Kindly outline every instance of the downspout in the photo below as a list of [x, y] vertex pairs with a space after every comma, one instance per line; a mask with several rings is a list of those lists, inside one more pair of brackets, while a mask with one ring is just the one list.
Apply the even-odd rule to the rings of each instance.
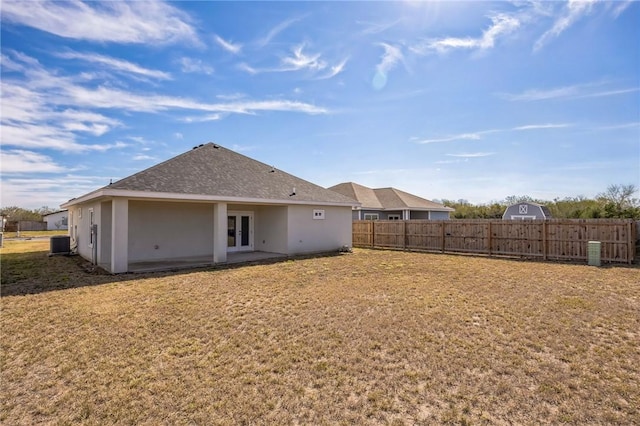
[[97, 265], [98, 263], [97, 252], [98, 252], [97, 247], [98, 249], [98, 228], [97, 224], [93, 224], [92, 227], [91, 231], [93, 235], [92, 259], [92, 265]]

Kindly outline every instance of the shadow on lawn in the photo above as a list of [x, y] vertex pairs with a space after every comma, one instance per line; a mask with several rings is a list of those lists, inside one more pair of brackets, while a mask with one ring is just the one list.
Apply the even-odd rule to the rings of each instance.
[[92, 264], [79, 256], [54, 256], [50, 257], [46, 251], [32, 251], [28, 252], [2, 254], [1, 261], [0, 297], [17, 296], [41, 293], [121, 282], [180, 275], [187, 275], [195, 272], [228, 270], [256, 265], [265, 265], [312, 258], [340, 256], [340, 252], [320, 254], [273, 258], [251, 261], [243, 263], [226, 264], [204, 267], [177, 269], [158, 272], [112, 274]]

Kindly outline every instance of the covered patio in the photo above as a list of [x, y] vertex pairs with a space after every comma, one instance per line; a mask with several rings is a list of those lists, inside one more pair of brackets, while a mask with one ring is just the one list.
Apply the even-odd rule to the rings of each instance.
[[[179, 258], [168, 260], [161, 260], [134, 262], [128, 264], [128, 271], [134, 273], [140, 273], [195, 268], [213, 266], [214, 262], [211, 256], [198, 256], [194, 257]], [[222, 263], [214, 263], [218, 265], [248, 263], [257, 261], [270, 260], [281, 258], [287, 258], [286, 254], [258, 251], [250, 252], [232, 252], [228, 253], [226, 262]]]

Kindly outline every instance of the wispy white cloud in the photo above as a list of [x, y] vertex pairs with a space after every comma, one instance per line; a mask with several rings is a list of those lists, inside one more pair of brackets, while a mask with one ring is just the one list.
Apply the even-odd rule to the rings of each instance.
[[65, 2], [49, 1], [10, 1], [2, 1], [2, 20], [33, 27], [66, 38], [104, 42], [127, 43], [159, 43], [164, 44], [182, 42], [201, 45], [195, 30], [191, 25], [191, 19], [187, 14], [164, 2], [155, 0], [142, 2], [135, 1], [127, 2], [122, 1], [112, 2], [84, 2], [77, 0]]
[[483, 136], [488, 134], [510, 132], [552, 129], [556, 129], [570, 127], [573, 125], [569, 123], [547, 123], [543, 124], [531, 124], [518, 126], [510, 128], [496, 129], [492, 129], [467, 133], [456, 134], [438, 138], [423, 139], [414, 137], [409, 139], [412, 141], [419, 144], [425, 144], [451, 142], [461, 140], [481, 140]]
[[483, 32], [482, 36], [477, 38], [469, 37], [460, 38], [456, 37], [448, 37], [437, 39], [431, 39], [412, 47], [411, 50], [416, 53], [423, 54], [429, 51], [436, 51], [442, 53], [455, 49], [475, 49], [486, 50], [494, 47], [498, 38], [508, 35], [520, 26], [521, 22], [517, 17], [503, 13], [488, 17], [491, 19], [491, 25]]
[[138, 161], [157, 161], [157, 158], [155, 157], [144, 154], [137, 154], [132, 157], [133, 160]]
[[571, 127], [573, 125], [569, 123], [560, 123], [558, 124], [549, 123], [545, 124], [540, 124], [524, 125], [515, 127], [510, 130], [516, 131], [529, 130], [552, 129]]
[[120, 73], [132, 74], [164, 80], [169, 80], [172, 78], [170, 74], [162, 71], [149, 69], [128, 61], [93, 53], [84, 53], [71, 51], [58, 53], [55, 56], [66, 59], [77, 59], [94, 64], [100, 64]]
[[235, 54], [239, 54], [242, 48], [242, 44], [238, 43], [234, 43], [230, 41], [228, 41], [224, 39], [218, 35], [214, 35], [214, 40], [225, 50], [231, 53]]
[[578, 98], [586, 98], [603, 97], [621, 95], [640, 91], [640, 88], [635, 87], [633, 88], [617, 89], [581, 94], [583, 95], [575, 96]]
[[235, 144], [230, 148], [234, 151], [239, 152], [246, 152], [254, 150], [256, 147], [252, 145], [241, 145]]
[[356, 21], [356, 24], [363, 26], [364, 28], [360, 33], [364, 35], [378, 34], [383, 32], [403, 22], [403, 18], [392, 21], [383, 23], [379, 23], [363, 21]]
[[257, 41], [258, 47], [263, 47], [270, 43], [273, 38], [290, 26], [295, 23], [305, 18], [305, 16], [301, 17], [293, 18], [283, 21], [271, 29], [266, 35], [266, 36]]
[[422, 144], [429, 144], [434, 143], [449, 142], [459, 140], [480, 140], [482, 135], [495, 132], [495, 130], [490, 130], [486, 131], [482, 131], [473, 133], [464, 133], [452, 135], [447, 136], [439, 138], [423, 139], [422, 140], [416, 139], [417, 143]]
[[491, 156], [496, 154], [492, 152], [477, 152], [475, 153], [464, 153], [450, 154], [446, 154], [447, 156], [463, 158], [477, 158]]
[[604, 83], [590, 83], [586, 84], [582, 84], [559, 87], [547, 89], [529, 89], [521, 93], [516, 94], [502, 93], [496, 95], [510, 101], [536, 101], [558, 99], [564, 99], [587, 98], [621, 95], [640, 91], [638, 87], [604, 90], [597, 88]]
[[396, 66], [398, 62], [404, 61], [404, 56], [400, 48], [386, 43], [378, 43], [384, 50], [381, 60], [376, 66], [372, 82], [373, 89], [380, 90], [386, 86], [388, 78], [388, 73]]
[[209, 75], [214, 72], [214, 68], [211, 66], [206, 64], [200, 59], [195, 59], [187, 57], [181, 57], [178, 61], [181, 67], [181, 71], [185, 73], [197, 73]]
[[404, 57], [400, 48], [386, 43], [380, 43], [379, 45], [384, 48], [384, 52], [381, 58], [381, 62], [376, 66], [377, 71], [383, 74], [387, 74], [389, 71], [395, 67], [397, 63], [404, 60]]
[[2, 150], [0, 153], [0, 162], [2, 165], [2, 174], [12, 173], [57, 173], [65, 171], [65, 168], [46, 155], [26, 150]]
[[616, 18], [626, 10], [635, 0], [621, 0], [623, 1], [612, 2], [608, 2], [606, 3], [613, 7], [613, 14], [614, 18]]
[[[206, 112], [208, 120], [219, 114], [253, 114], [270, 111], [295, 112], [309, 114], [323, 114], [329, 112], [326, 108], [303, 102], [284, 99], [256, 100], [246, 99], [215, 103], [202, 102], [187, 98], [144, 93], [137, 93], [104, 86], [92, 87], [84, 86], [82, 78], [57, 75], [31, 60], [25, 68], [23, 77], [7, 76], [1, 81], [2, 99], [1, 133], [3, 145], [30, 148], [46, 148], [72, 152], [99, 151], [127, 146], [123, 143], [89, 144], [80, 142], [86, 134], [100, 136], [121, 125], [118, 121], [98, 113], [93, 110], [115, 109], [120, 111], [156, 113], [162, 111], [173, 111]], [[20, 65], [21, 58], [12, 55], [11, 60]]]
[[534, 45], [534, 51], [538, 51], [551, 40], [557, 37], [571, 26], [577, 21], [590, 13], [597, 0], [569, 0], [565, 7], [561, 16], [556, 19], [551, 29], [547, 31], [538, 39]]
[[594, 130], [618, 130], [625, 129], [640, 128], [640, 122], [633, 122], [629, 123], [615, 124], [611, 125], [601, 126], [594, 128]]
[[440, 160], [434, 161], [434, 164], [441, 165], [449, 164], [453, 164], [468, 163], [470, 159], [466, 158], [462, 159], [461, 158], [457, 158], [457, 159], [444, 160]]
[[285, 71], [296, 71], [305, 69], [309, 69], [315, 71], [325, 69], [328, 63], [320, 59], [321, 55], [319, 53], [310, 55], [303, 52], [305, 45], [301, 44], [292, 48], [292, 56], [289, 56], [282, 58], [282, 67], [278, 70]]
[[[231, 113], [248, 114], [260, 111], [288, 111], [315, 114], [328, 112], [325, 108], [298, 101], [280, 100], [247, 100], [217, 103], [206, 103], [187, 98], [152, 94], [129, 92], [114, 88], [101, 86], [97, 87], [85, 87], [71, 77], [61, 77], [51, 73], [43, 68], [33, 68], [31, 73], [27, 74], [27, 81], [11, 83], [6, 79], [1, 83], [9, 85], [12, 90], [22, 90], [27, 86], [29, 95], [42, 101], [60, 105], [73, 105], [86, 108], [119, 109], [128, 111], [149, 112], [156, 112], [170, 110], [189, 110], [219, 113]], [[46, 89], [46, 93], [37, 93], [31, 88], [41, 90]], [[3, 120], [4, 116], [4, 98], [3, 100]]]
[[349, 59], [350, 58], [345, 58], [339, 63], [333, 66], [331, 66], [327, 73], [316, 78], [319, 79], [329, 79], [341, 73], [344, 69]]
[[248, 97], [243, 93], [235, 92], [237, 93], [225, 94], [220, 94], [216, 95], [216, 98], [224, 100], [236, 100]]
[[333, 77], [342, 72], [349, 58], [344, 59], [335, 65], [331, 66], [323, 59], [321, 53], [309, 53], [305, 52], [306, 45], [303, 43], [293, 47], [290, 54], [281, 58], [280, 64], [274, 67], [257, 68], [244, 63], [237, 64], [237, 68], [250, 74], [305, 71], [317, 79], [328, 79]]
[[503, 93], [497, 95], [509, 101], [532, 101], [554, 99], [560, 98], [575, 97], [583, 88], [579, 85], [574, 85], [570, 86], [566, 86], [549, 89], [530, 89], [518, 94], [513, 94]]
[[237, 69], [248, 73], [254, 75], [260, 72], [246, 63], [242, 62], [237, 65]]
[[111, 144], [84, 144], [77, 142], [78, 134], [85, 134], [95, 136], [101, 136], [112, 129], [121, 125], [118, 121], [95, 112], [85, 110], [69, 104], [59, 104], [56, 98], [51, 99], [42, 89], [42, 84], [31, 85], [22, 81], [16, 81], [10, 78], [4, 78], [0, 84], [2, 95], [2, 115], [0, 119], [1, 127], [0, 132], [4, 146], [15, 146], [23, 148], [47, 148], [68, 151], [82, 152], [87, 151], [103, 151], [118, 146]]
[[222, 114], [217, 113], [215, 114], [209, 114], [201, 116], [191, 116], [182, 118], [181, 121], [183, 121], [189, 123], [216, 121], [221, 119], [225, 116]]
[[[74, 196], [88, 192], [109, 183], [109, 178], [101, 176], [81, 176], [72, 174], [60, 175], [51, 178], [35, 177], [25, 177], [33, 175], [33, 169], [23, 174], [16, 173], [7, 178], [3, 173], [1, 189], [3, 205], [19, 205], [25, 208], [36, 208], [42, 206], [57, 206]], [[73, 170], [64, 170], [68, 173]]]

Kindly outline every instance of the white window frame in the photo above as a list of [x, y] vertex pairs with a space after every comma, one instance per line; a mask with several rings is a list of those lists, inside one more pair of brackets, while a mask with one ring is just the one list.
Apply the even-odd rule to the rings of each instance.
[[389, 220], [401, 220], [401, 216], [397, 214], [391, 214], [386, 218]]
[[364, 220], [379, 220], [379, 214], [377, 213], [364, 213], [363, 216], [364, 216]]
[[89, 218], [89, 242], [88, 246], [93, 249], [93, 240], [94, 236], [92, 230], [94, 223], [95, 217], [93, 208], [89, 208], [88, 210]]

